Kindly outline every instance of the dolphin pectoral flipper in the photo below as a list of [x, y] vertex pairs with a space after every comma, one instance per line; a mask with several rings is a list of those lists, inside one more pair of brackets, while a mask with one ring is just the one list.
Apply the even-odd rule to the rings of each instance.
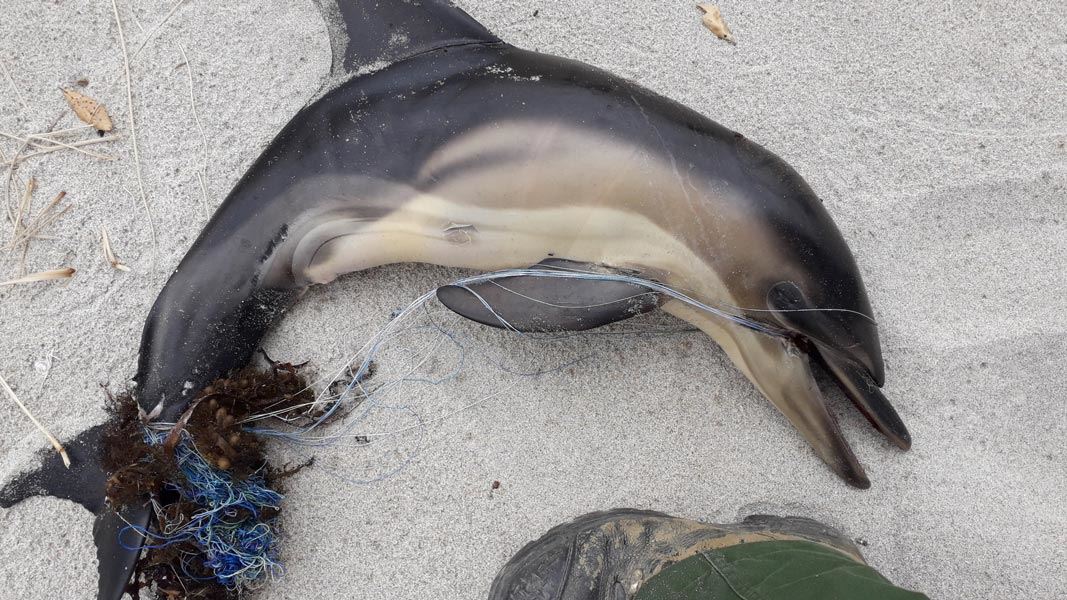
[[[657, 292], [638, 284], [611, 280], [593, 280], [545, 277], [533, 275], [517, 275], [462, 286], [454, 285], [444, 286], [437, 291], [437, 298], [448, 308], [464, 317], [486, 325], [526, 332], [546, 332], [583, 331], [629, 318], [653, 310], [659, 306], [661, 298]], [[564, 270], [575, 272], [595, 272], [596, 266], [566, 260], [548, 259], [532, 268]]]

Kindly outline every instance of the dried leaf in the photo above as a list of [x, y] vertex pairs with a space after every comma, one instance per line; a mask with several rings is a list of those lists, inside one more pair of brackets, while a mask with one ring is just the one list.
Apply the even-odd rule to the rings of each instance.
[[697, 4], [697, 8], [703, 13], [702, 22], [704, 26], [719, 38], [732, 44], [737, 44], [734, 38], [723, 18], [720, 10], [716, 5], [708, 3]]
[[74, 90], [64, 89], [63, 92], [67, 101], [79, 119], [95, 128], [99, 131], [107, 132], [113, 130], [113, 124], [107, 111], [103, 104], [88, 96]]
[[106, 228], [101, 227], [101, 241], [105, 259], [114, 269], [126, 272], [130, 271], [130, 268], [121, 262], [114, 253], [111, 244]]
[[68, 279], [72, 278], [76, 271], [75, 269], [69, 267], [60, 269], [39, 272], [16, 279], [0, 282], [0, 286], [6, 286], [45, 281], [61, 279]]

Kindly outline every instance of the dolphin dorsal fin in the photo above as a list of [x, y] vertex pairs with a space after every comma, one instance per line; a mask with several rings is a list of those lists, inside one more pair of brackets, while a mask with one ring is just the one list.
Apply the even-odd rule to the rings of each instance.
[[331, 73], [334, 77], [356, 74], [432, 50], [457, 45], [477, 43], [496, 43], [500, 40], [450, 0], [315, 0], [324, 17], [330, 36], [333, 59]]

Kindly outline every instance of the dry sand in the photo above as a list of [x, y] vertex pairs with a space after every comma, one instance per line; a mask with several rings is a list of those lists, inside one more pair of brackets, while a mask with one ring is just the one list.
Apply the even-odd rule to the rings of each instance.
[[[460, 3], [508, 42], [604, 67], [691, 106], [777, 152], [801, 172], [824, 200], [858, 258], [882, 330], [888, 376], [886, 390], [912, 431], [916, 447], [907, 454], [891, 449], [835, 394], [844, 429], [874, 482], [870, 491], [850, 490], [819, 462], [787, 423], [701, 334], [586, 336], [549, 349], [465, 327], [475, 349], [519, 364], [536, 355], [558, 361], [590, 356], [564, 372], [514, 383], [493, 370], [473, 370], [462, 392], [499, 395], [426, 428], [417, 460], [395, 477], [368, 486], [341, 481], [346, 460], [361, 477], [369, 465], [358, 449], [335, 452], [293, 480], [286, 506], [284, 552], [288, 574], [255, 598], [483, 599], [495, 572], [520, 545], [557, 523], [589, 511], [630, 505], [715, 521], [732, 521], [754, 512], [811, 515], [863, 540], [868, 561], [897, 583], [937, 598], [1062, 598], [1067, 560], [1067, 415], [1063, 383], [1067, 330], [1063, 275], [1067, 268], [1067, 17], [1057, 2], [735, 2], [720, 5], [739, 43], [728, 46], [703, 29], [693, 3], [661, 0], [568, 1], [464, 0]], [[27, 256], [31, 272], [69, 264], [79, 270], [73, 282], [0, 289], [0, 371], [42, 420], [64, 437], [102, 419], [103, 384], [117, 390], [134, 371], [142, 322], [154, 297], [219, 202], [272, 136], [315, 92], [330, 64], [325, 26], [310, 0], [186, 1], [131, 62], [144, 184], [160, 239], [153, 245], [133, 173], [118, 34], [108, 0], [6, 0], [0, 10], [0, 55], [18, 95], [0, 72], [0, 131], [33, 132], [76, 125], [57, 88], [87, 76], [89, 92], [109, 105], [123, 142], [92, 147], [118, 158], [104, 163], [68, 152], [24, 164], [19, 175], [39, 179], [38, 206], [61, 189], [75, 206]], [[324, 367], [359, 346], [398, 307], [456, 274], [427, 266], [376, 269], [309, 293], [266, 344], [275, 356]], [[0, 513], [0, 598], [91, 598], [96, 586], [90, 515], [70, 503], [39, 498]], [[0, 401], [0, 479], [25, 467], [44, 443], [13, 404]], [[131, 53], [173, 6], [170, 2], [119, 1]], [[444, 387], [410, 390], [426, 418], [441, 416], [471, 400]], [[115, 272], [103, 261], [96, 235], [104, 225], [131, 273]], [[188, 53], [204, 138], [192, 117], [180, 43]], [[632, 326], [679, 328], [680, 322], [655, 315]], [[17, 259], [2, 257], [0, 280], [16, 274]], [[195, 174], [206, 172], [206, 206]]]

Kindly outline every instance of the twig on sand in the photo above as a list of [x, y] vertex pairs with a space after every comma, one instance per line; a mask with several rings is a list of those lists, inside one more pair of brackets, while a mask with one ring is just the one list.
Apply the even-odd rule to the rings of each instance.
[[36, 418], [21, 401], [10, 387], [4, 378], [0, 375], [0, 385], [11, 399], [16, 403], [21, 410], [50, 442], [55, 449], [60, 455], [66, 467], [70, 468], [71, 462], [66, 450], [56, 437], [51, 434]]
[[101, 243], [105, 260], [115, 269], [125, 272], [129, 272], [130, 268], [119, 260], [113, 251], [108, 233], [105, 227], [102, 226], [100, 230], [101, 238]]
[[141, 173], [141, 168], [135, 121], [131, 79], [129, 63], [129, 56], [126, 45], [122, 23], [118, 10], [116, 0], [111, 0], [112, 5], [123, 55], [127, 96], [127, 110], [134, 157], [135, 170], [141, 201], [146, 212], [153, 244], [158, 244], [153, 216], [148, 202]]
[[[39, 134], [30, 134], [24, 137], [6, 132], [0, 131], [0, 136], [6, 137], [10, 139], [22, 142], [27, 142], [35, 147], [53, 151], [65, 148], [72, 150], [100, 160], [114, 160], [114, 157], [93, 152], [81, 149], [78, 142], [72, 143], [67, 143]], [[99, 143], [106, 138], [94, 138], [96, 139], [85, 140], [80, 145], [84, 146], [93, 143]], [[26, 159], [25, 154], [18, 160], [20, 162]]]
[[145, 36], [142, 42], [132, 54], [131, 57], [136, 57], [153, 38], [155, 34], [174, 14], [187, 0], [178, 0], [162, 20], [157, 23]]
[[74, 268], [66, 267], [64, 268], [39, 272], [16, 279], [0, 282], [0, 286], [8, 286], [55, 280], [63, 280], [72, 278], [76, 272]]
[[[46, 142], [57, 144], [52, 146], [37, 146], [43, 149], [25, 154], [19, 154], [9, 162], [6, 157], [0, 156], [0, 160], [5, 164], [15, 166], [31, 158], [61, 150], [68, 149], [76, 149], [85, 146], [116, 141], [122, 139], [122, 135], [114, 135], [105, 137], [89, 139], [68, 143], [61, 143], [46, 137]], [[109, 155], [102, 155], [90, 153], [93, 157], [103, 160], [115, 160]], [[40, 139], [40, 136], [35, 134], [35, 138]]]
[[12, 77], [5, 61], [0, 60], [0, 65], [11, 89], [17, 98], [23, 109], [27, 108], [27, 104], [22, 94]]

